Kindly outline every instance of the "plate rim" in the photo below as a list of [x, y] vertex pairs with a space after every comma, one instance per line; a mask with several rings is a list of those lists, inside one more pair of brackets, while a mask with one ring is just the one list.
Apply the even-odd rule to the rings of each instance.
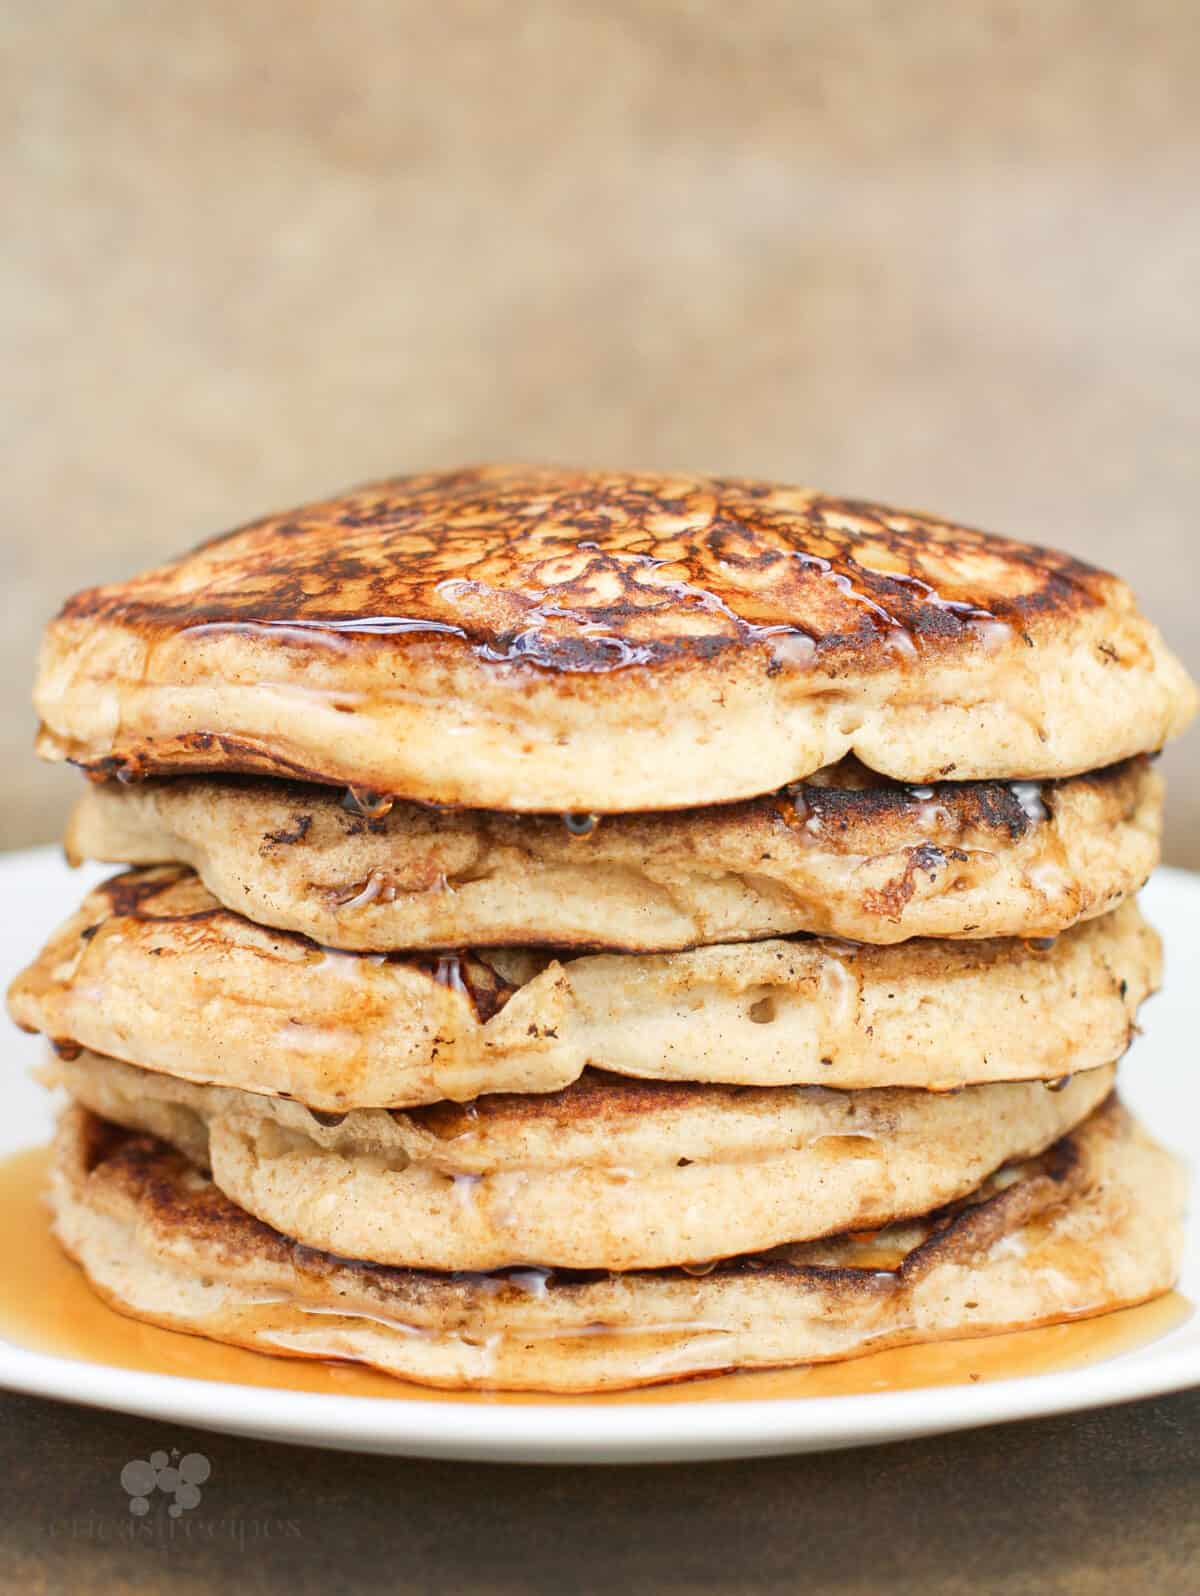
[[539, 1462], [664, 1461], [725, 1454], [748, 1455], [871, 1444], [1110, 1406], [1165, 1394], [1200, 1383], [1200, 1347], [1170, 1348], [1169, 1342], [1197, 1319], [1195, 1313], [1148, 1347], [1130, 1349], [1080, 1369], [1048, 1372], [988, 1382], [838, 1396], [620, 1406], [461, 1403], [292, 1391], [135, 1370], [40, 1353], [1, 1339], [0, 1385], [33, 1395], [292, 1444], [393, 1452], [398, 1455]]

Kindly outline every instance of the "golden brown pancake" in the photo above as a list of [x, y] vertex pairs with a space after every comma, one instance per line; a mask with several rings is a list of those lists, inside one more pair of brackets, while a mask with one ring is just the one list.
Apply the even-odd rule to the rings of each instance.
[[755, 1085], [910, 1086], [945, 1089], [988, 1081], [1055, 1078], [1113, 1062], [1128, 1044], [1139, 1004], [1159, 982], [1161, 946], [1132, 901], [1049, 942], [916, 940], [884, 948], [815, 938], [772, 939], [664, 954], [603, 954], [561, 959], [533, 950], [394, 955], [332, 952], [295, 933], [265, 929], [219, 906], [192, 871], [168, 866], [128, 872], [95, 889], [9, 990], [9, 1010], [17, 1023], [53, 1039], [187, 1079], [285, 1096], [328, 1111], [468, 1099], [489, 1091], [546, 1092], [568, 1085], [588, 1064], [633, 1077]]
[[963, 1205], [877, 1233], [797, 1244], [729, 1261], [699, 1275], [676, 1269], [618, 1274], [534, 1270], [452, 1275], [365, 1264], [306, 1248], [246, 1214], [167, 1144], [123, 1131], [78, 1108], [61, 1122], [51, 1193], [57, 1234], [103, 1298], [122, 1312], [160, 1325], [287, 1356], [348, 1359], [433, 1386], [580, 1392], [645, 1385], [706, 1373], [845, 1359], [890, 1346], [982, 1335], [1102, 1313], [1162, 1294], [1176, 1279], [1182, 1240], [1183, 1176], [1171, 1157], [1147, 1138], [1112, 1098], [1079, 1128], [1036, 1160], [1005, 1168]]
[[372, 819], [341, 803], [333, 789], [261, 779], [193, 778], [88, 786], [66, 836], [70, 856], [140, 865], [179, 861], [193, 866], [219, 902], [259, 923], [307, 934], [322, 944], [355, 950], [532, 944], [660, 950], [810, 931], [879, 944], [915, 937], [1049, 936], [1111, 909], [1140, 888], [1159, 859], [1163, 783], [1150, 761], [1140, 758], [1095, 774], [1049, 783], [941, 783], [925, 789], [891, 783], [851, 760], [778, 794], [733, 805], [566, 824], [562, 819], [400, 804]]
[[86, 1053], [51, 1065], [44, 1078], [108, 1121], [167, 1140], [212, 1174], [217, 1187], [247, 1211], [307, 1245], [358, 1259], [441, 1270], [478, 1270], [525, 1264], [620, 1269], [696, 1263], [853, 1229], [875, 1229], [964, 1197], [1002, 1164], [1038, 1154], [1085, 1118], [1112, 1090], [1114, 1067], [1086, 1071], [1055, 1092], [1038, 1082], [984, 1085], [949, 1094], [894, 1089], [840, 1092], [817, 1087], [755, 1089], [632, 1081], [590, 1070], [558, 1094], [482, 1097], [467, 1106], [440, 1104], [410, 1111], [358, 1110], [344, 1116], [316, 1113], [297, 1103], [221, 1087], [201, 1086]]
[[142, 577], [74, 596], [46, 632], [36, 691], [43, 754], [105, 772], [253, 771], [350, 785], [396, 796], [495, 810], [618, 812], [722, 802], [770, 792], [855, 752], [869, 767], [904, 781], [1065, 777], [1155, 749], [1184, 726], [1195, 708], [1195, 690], [1121, 581], [1062, 554], [955, 526], [936, 518], [749, 480], [498, 466], [387, 480], [244, 527]]

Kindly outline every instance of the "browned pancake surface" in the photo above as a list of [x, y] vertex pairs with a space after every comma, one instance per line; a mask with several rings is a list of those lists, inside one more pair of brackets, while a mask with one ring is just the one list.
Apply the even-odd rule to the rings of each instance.
[[141, 577], [76, 595], [47, 630], [35, 693], [44, 755], [127, 777], [201, 769], [297, 776], [420, 801], [521, 812], [671, 809], [760, 795], [856, 753], [872, 768], [902, 780], [1066, 777], [1157, 748], [1189, 720], [1194, 691], [1123, 583], [1068, 556], [916, 514], [753, 481], [517, 466], [493, 466], [388, 480], [239, 529]]
[[565, 672], [603, 672], [629, 664], [707, 659], [731, 646], [768, 648], [782, 630], [860, 669], [893, 662], [893, 648], [973, 644], [980, 626], [1000, 621], [1021, 631], [1104, 603], [1114, 579], [1067, 555], [910, 512], [742, 479], [658, 476], [518, 466], [493, 466], [388, 479], [299, 510], [269, 516], [210, 541], [188, 556], [130, 582], [85, 591], [67, 602], [63, 617], [117, 622], [153, 633], [221, 624], [340, 631], [390, 651], [469, 646], [487, 657]]

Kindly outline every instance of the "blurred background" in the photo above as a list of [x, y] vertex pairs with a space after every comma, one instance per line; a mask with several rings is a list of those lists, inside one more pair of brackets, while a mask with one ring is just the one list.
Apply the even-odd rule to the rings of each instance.
[[[230, 524], [378, 474], [499, 456], [756, 473], [943, 512], [971, 523], [1063, 546], [1125, 574], [1198, 672], [1200, 414], [1200, 14], [1190, 0], [907, 1], [659, 0], [445, 1], [309, 0], [5, 0], [0, 17], [6, 83], [0, 106], [5, 245], [0, 249], [4, 436], [0, 722], [7, 783], [0, 847], [57, 835], [76, 780], [33, 761], [28, 691], [39, 628], [70, 589], [130, 573]], [[1171, 859], [1200, 866], [1200, 733], [1172, 753]]]

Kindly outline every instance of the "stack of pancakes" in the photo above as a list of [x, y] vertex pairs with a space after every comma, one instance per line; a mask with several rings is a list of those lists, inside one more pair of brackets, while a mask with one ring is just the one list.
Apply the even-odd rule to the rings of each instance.
[[500, 467], [396, 479], [240, 529], [138, 579], [77, 595], [49, 627], [39, 670], [40, 751], [92, 776], [68, 830], [71, 856], [132, 866], [89, 895], [10, 991], [12, 1016], [55, 1043], [48, 1077], [68, 1090], [51, 1191], [58, 1234], [103, 1297], [134, 1316], [278, 1354], [357, 1360], [429, 1385], [582, 1391], [851, 1356], [907, 1342], [983, 1334], [1107, 1311], [1166, 1291], [1178, 1266], [1181, 1176], [1113, 1096], [1116, 1065], [1160, 976], [1160, 946], [1134, 899], [1158, 859], [1162, 788], [1151, 757], [1193, 714], [1194, 688], [1119, 580], [1058, 554], [906, 513], [753, 482]]

